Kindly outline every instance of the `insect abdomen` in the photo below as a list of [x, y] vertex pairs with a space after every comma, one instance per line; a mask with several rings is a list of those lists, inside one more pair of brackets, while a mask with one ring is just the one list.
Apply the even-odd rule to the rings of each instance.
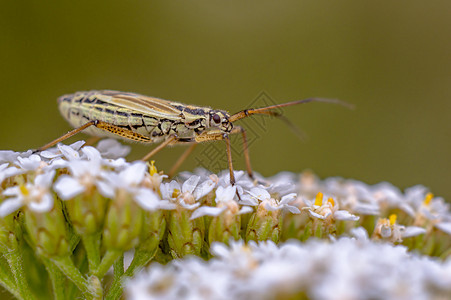
[[[94, 92], [79, 92], [77, 93], [63, 96], [58, 99], [59, 107], [61, 113], [71, 126], [75, 128], [82, 126], [90, 121], [97, 120], [135, 132], [148, 137], [152, 136], [153, 131], [158, 130], [158, 126], [161, 122], [157, 118], [133, 112], [129, 109], [113, 105], [105, 102], [97, 98], [98, 93]], [[118, 136], [94, 127], [89, 127], [84, 132], [91, 135], [102, 137], [113, 137], [117, 138]]]

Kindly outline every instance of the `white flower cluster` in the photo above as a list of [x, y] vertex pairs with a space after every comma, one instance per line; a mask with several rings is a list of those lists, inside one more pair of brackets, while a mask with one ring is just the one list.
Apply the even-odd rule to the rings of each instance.
[[[236, 215], [253, 212], [252, 206], [262, 205], [268, 210], [279, 210], [286, 209], [294, 213], [299, 213], [298, 209], [289, 204], [297, 198], [295, 193], [285, 193], [282, 189], [277, 190], [270, 186], [267, 190], [262, 186], [256, 187], [243, 171], [236, 171], [237, 186], [230, 186], [229, 175], [225, 173], [219, 177], [213, 174], [208, 174], [204, 171], [201, 175], [191, 175], [181, 184], [175, 180], [165, 183], [161, 183], [166, 176], [158, 174], [149, 175], [147, 164], [141, 161], [130, 163], [126, 162], [122, 156], [128, 153], [129, 148], [112, 139], [108, 139], [100, 142], [97, 148], [89, 146], [82, 147], [85, 142], [77, 142], [69, 146], [60, 144], [54, 148], [35, 154], [30, 151], [22, 153], [18, 153], [11, 151], [0, 151], [0, 184], [12, 178], [16, 180], [10, 187], [7, 183], [5, 191], [1, 192], [5, 199], [0, 205], [0, 216], [4, 217], [23, 207], [36, 212], [45, 212], [52, 209], [54, 200], [52, 190], [63, 200], [71, 199], [94, 188], [98, 190], [102, 196], [113, 200], [119, 190], [124, 190], [131, 194], [136, 202], [145, 210], [174, 209], [178, 206], [193, 211], [192, 219], [207, 215], [217, 216], [231, 209]], [[215, 190], [215, 206], [208, 205], [200, 207], [200, 199]], [[62, 169], [67, 170], [53, 184], [56, 171]], [[17, 184], [17, 175], [24, 175], [23, 184]], [[268, 191], [278, 192], [280, 198], [273, 198]]]
[[211, 251], [214, 257], [208, 261], [193, 257], [180, 261], [174, 261], [164, 267], [155, 263], [127, 283], [126, 290], [129, 299], [139, 300], [144, 299], [288, 299], [301, 298], [326, 299], [449, 299], [451, 295], [451, 260], [441, 262], [430, 258], [409, 253], [405, 247], [348, 238], [342, 238], [333, 242], [311, 240], [305, 243], [293, 241], [278, 245], [271, 242], [250, 243], [246, 245], [241, 242], [232, 242], [230, 248], [218, 243], [213, 244]]
[[[255, 183], [242, 171], [235, 171], [236, 185], [230, 186], [229, 172], [223, 172], [219, 177], [204, 170], [199, 170], [194, 174], [185, 172], [180, 175], [182, 182], [174, 181], [162, 183], [165, 175], [149, 173], [147, 164], [141, 161], [129, 163], [122, 157], [129, 152], [129, 148], [112, 139], [108, 139], [100, 142], [96, 148], [89, 146], [82, 147], [84, 142], [80, 141], [68, 146], [61, 144], [54, 148], [35, 154], [30, 151], [22, 153], [10, 151], [0, 151], [0, 187], [2, 202], [0, 206], [0, 216], [3, 217], [23, 207], [36, 212], [45, 212], [52, 209], [54, 200], [53, 191], [63, 200], [69, 200], [94, 188], [104, 197], [113, 199], [118, 191], [127, 191], [142, 208], [151, 211], [161, 209], [170, 210], [180, 207], [192, 211], [191, 220], [207, 215], [215, 217], [227, 213], [235, 216], [253, 212], [254, 210], [275, 211], [281, 210], [295, 214], [306, 211], [309, 217], [328, 223], [336, 221], [357, 221], [365, 215], [388, 216], [388, 212], [397, 209], [412, 218], [411, 226], [407, 227], [382, 220], [379, 229], [381, 238], [390, 233], [393, 241], [400, 241], [402, 237], [418, 235], [435, 228], [451, 235], [451, 215], [449, 206], [441, 197], [433, 197], [424, 186], [415, 186], [403, 192], [387, 182], [371, 186], [358, 181], [339, 178], [330, 178], [322, 181], [307, 171], [300, 176], [290, 173], [281, 173], [271, 178], [259, 178]], [[210, 194], [214, 190], [213, 203], [199, 200]], [[65, 170], [60, 176], [58, 170]], [[7, 184], [14, 178], [15, 182]], [[16, 180], [22, 176], [22, 180]]]
[[[335, 211], [325, 210], [327, 214], [324, 214], [324, 206], [334, 206], [336, 211], [338, 206], [344, 210], [337, 219], [343, 218], [352, 219], [349, 213], [361, 216], [388, 216], [390, 212], [403, 213], [411, 220], [412, 227], [404, 228], [404, 237], [420, 234], [430, 230], [437, 229], [451, 236], [451, 215], [450, 206], [442, 197], [435, 197], [423, 186], [419, 185], [406, 189], [403, 194], [398, 188], [389, 183], [385, 182], [374, 185], [368, 185], [362, 182], [354, 180], [348, 180], [341, 178], [329, 178], [322, 181], [308, 171], [300, 175], [297, 192], [299, 196], [297, 204], [302, 207], [303, 205], [310, 210], [312, 216], [318, 218], [324, 218]], [[324, 200], [320, 201], [308, 201], [320, 192], [324, 194]], [[284, 173], [276, 176], [276, 180], [280, 180], [280, 178], [289, 178], [290, 174]], [[332, 199], [332, 205], [325, 199]], [[419, 230], [420, 226], [423, 230]]]
[[[72, 231], [65, 228], [72, 225], [91, 254], [90, 271], [101, 278], [122, 253], [136, 247], [135, 255], [150, 255], [134, 263], [134, 269], [144, 265], [152, 258], [161, 262], [171, 261], [166, 267], [156, 264], [128, 283], [127, 292], [131, 299], [272, 299], [312, 297], [322, 299], [408, 299], [451, 298], [451, 261], [442, 263], [406, 252], [407, 248], [392, 246], [399, 243], [432, 256], [451, 257], [451, 214], [449, 206], [442, 198], [433, 196], [424, 186], [416, 186], [402, 191], [388, 183], [368, 185], [358, 181], [339, 178], [320, 179], [308, 172], [301, 174], [281, 173], [271, 178], [250, 179], [244, 171], [234, 171], [236, 185], [230, 186], [230, 173], [226, 171], [218, 175], [202, 170], [181, 173], [177, 180], [170, 180], [152, 164], [143, 161], [127, 162], [123, 157], [130, 149], [111, 139], [101, 141], [96, 147], [84, 146], [84, 142], [58, 146], [41, 153], [0, 151], [0, 225], [3, 234], [20, 227], [10, 222], [27, 222], [28, 236], [37, 236], [37, 232], [49, 232], [33, 240], [47, 256], [70, 255], [73, 248], [69, 247]], [[208, 250], [215, 256], [207, 262], [195, 257], [174, 262], [170, 259], [194, 255], [209, 259]], [[252, 241], [286, 241], [290, 239], [299, 240], [277, 246], [271, 242], [257, 244]], [[101, 247], [111, 251], [99, 261]], [[25, 211], [25, 218], [14, 218], [19, 210]], [[311, 237], [322, 238], [333, 242], [313, 241]], [[7, 244], [11, 239], [4, 234], [0, 238]], [[63, 225], [54, 227], [56, 216]], [[216, 243], [229, 241], [231, 247]], [[117, 277], [115, 289], [123, 281]], [[54, 224], [45, 230], [50, 218]], [[351, 235], [358, 239], [339, 238]], [[102, 246], [97, 242], [101, 234]], [[380, 240], [390, 243], [374, 243]]]

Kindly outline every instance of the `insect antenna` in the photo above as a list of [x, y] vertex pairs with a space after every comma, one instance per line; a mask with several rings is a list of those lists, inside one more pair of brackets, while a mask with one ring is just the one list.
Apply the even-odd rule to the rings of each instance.
[[[317, 98], [308, 98], [306, 99], [300, 100], [279, 104], [274, 105], [261, 108], [253, 109], [246, 109], [230, 116], [229, 121], [232, 122], [245, 118], [249, 116], [257, 114], [275, 116], [279, 116], [282, 114], [272, 111], [274, 109], [290, 106], [312, 102], [323, 102], [328, 103], [339, 104], [352, 109], [354, 106], [351, 104], [341, 101], [337, 99]], [[285, 123], [287, 120], [285, 117]], [[290, 123], [292, 122], [287, 121]]]

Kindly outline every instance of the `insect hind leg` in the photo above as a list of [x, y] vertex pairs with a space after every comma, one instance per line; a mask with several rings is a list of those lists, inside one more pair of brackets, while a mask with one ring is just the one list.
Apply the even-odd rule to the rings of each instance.
[[35, 152], [43, 151], [71, 137], [92, 126], [94, 126], [98, 128], [119, 136], [139, 142], [150, 143], [154, 142], [150, 138], [137, 133], [125, 128], [107, 123], [102, 121], [97, 120], [93, 120], [86, 123], [79, 127], [72, 130], [62, 136], [39, 148]]
[[91, 126], [95, 125], [100, 121], [96, 120], [94, 120], [88, 122], [81, 126], [70, 131], [58, 138], [41, 147], [34, 151], [36, 154], [36, 152], [40, 152], [52, 147], [61, 142], [79, 133], [85, 129]]

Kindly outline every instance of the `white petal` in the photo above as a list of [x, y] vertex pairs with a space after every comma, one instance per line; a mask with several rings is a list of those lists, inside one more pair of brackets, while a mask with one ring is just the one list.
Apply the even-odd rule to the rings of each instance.
[[451, 235], [451, 222], [442, 222], [435, 225], [435, 227], [436, 227], [442, 231], [446, 233]]
[[7, 178], [18, 175], [22, 174], [26, 172], [26, 170], [17, 168], [15, 167], [9, 167], [4, 170], [3, 170], [2, 174], [3, 178]]
[[135, 199], [138, 204], [144, 209], [150, 211], [158, 210], [160, 200], [157, 194], [151, 190], [147, 189], [140, 189], [140, 191], [135, 195]]
[[232, 201], [234, 198], [236, 194], [236, 186], [230, 186], [230, 185], [226, 187], [219, 186], [216, 191], [216, 196], [215, 203], [224, 202]]
[[119, 174], [122, 180], [123, 180], [129, 185], [136, 185], [140, 183], [143, 180], [147, 167], [146, 163], [141, 161], [136, 161], [122, 171]]
[[357, 240], [361, 240], [364, 241], [369, 240], [369, 236], [368, 233], [364, 227], [360, 227], [356, 228], [352, 228], [350, 231], [351, 235], [355, 237]]
[[167, 200], [161, 200], [160, 202], [159, 200], [159, 205], [158, 205], [160, 209], [165, 210], [173, 210], [177, 208], [177, 205]]
[[192, 194], [198, 183], [200, 179], [200, 176], [194, 175], [190, 177], [183, 183], [182, 188], [182, 193], [188, 192], [191, 194]]
[[0, 172], [6, 169], [9, 165], [9, 163], [3, 163], [5, 164], [1, 164], [0, 167]]
[[200, 203], [189, 204], [185, 203], [182, 199], [179, 203], [182, 207], [189, 210], [193, 210], [200, 206]]
[[326, 216], [321, 215], [310, 210], [308, 211], [311, 216], [316, 218], [324, 220], [326, 217]]
[[261, 203], [261, 205], [268, 211], [274, 211], [282, 209], [282, 206], [275, 206], [270, 203], [270, 201], [266, 200]]
[[68, 167], [73, 175], [78, 178], [83, 176], [87, 174], [93, 174], [98, 169], [95, 169], [93, 164], [90, 163], [92, 162], [86, 161], [78, 160], [74, 160], [69, 163]]
[[271, 197], [267, 190], [257, 187], [253, 187], [248, 193], [250, 194], [257, 199], [261, 201], [269, 200]]
[[49, 150], [45, 150], [39, 153], [41, 157], [48, 159], [56, 158], [57, 157], [61, 156], [61, 154], [56, 150], [52, 151], [53, 149]]
[[297, 194], [295, 193], [292, 193], [288, 194], [282, 197], [280, 201], [280, 204], [288, 204], [292, 202], [297, 199]]
[[421, 227], [415, 226], [408, 226], [403, 233], [402, 236], [404, 238], [418, 236], [418, 235], [426, 233], [426, 229], [425, 229]]
[[198, 187], [194, 190], [194, 196], [196, 200], [197, 200], [203, 197], [212, 191], [216, 185], [216, 184], [213, 180], [209, 179], [196, 186]]
[[42, 187], [50, 187], [53, 181], [53, 179], [55, 175], [55, 171], [53, 170], [52, 170], [45, 173], [36, 176], [35, 181], [35, 185]]
[[289, 210], [288, 211], [294, 214], [299, 214], [301, 211], [295, 206], [289, 205], [285, 204], [287, 205], [283, 205], [283, 209], [285, 210]]
[[99, 151], [95, 148], [91, 146], [86, 146], [81, 149], [81, 150], [86, 156], [88, 160], [93, 161], [100, 161], [102, 158]]
[[74, 150], [71, 146], [68, 146], [61, 144], [56, 145], [66, 159], [70, 161], [72, 160], [76, 160], [80, 158], [79, 152]]
[[238, 201], [239, 204], [247, 206], [257, 206], [259, 204], [258, 200], [252, 197], [251, 195], [247, 194], [242, 194], [241, 196], [240, 194], [241, 200]]
[[29, 157], [25, 158], [19, 156], [18, 158], [17, 156], [18, 165], [22, 168], [28, 170], [34, 170], [38, 168], [41, 163], [41, 159], [40, 156], [34, 154]]
[[96, 182], [96, 186], [100, 194], [107, 198], [111, 198], [111, 199], [115, 197], [115, 189], [113, 185], [109, 183], [104, 182], [104, 181], [99, 180]]
[[52, 170], [60, 169], [62, 168], [66, 168], [68, 165], [68, 161], [61, 158], [57, 158], [52, 160], [51, 160], [49, 165], [45, 168]]
[[126, 156], [130, 151], [131, 147], [124, 145], [123, 145], [118, 141], [114, 139], [106, 139], [102, 140], [98, 143], [97, 148], [104, 158], [107, 158], [114, 159]]
[[252, 207], [248, 206], [242, 206], [238, 213], [238, 215], [247, 214], [247, 213], [251, 213], [255, 210]]
[[14, 198], [10, 198], [3, 201], [0, 205], [0, 217], [4, 217], [16, 211], [22, 207], [23, 203], [23, 198], [21, 197], [16, 197]]
[[69, 145], [69, 147], [70, 147], [75, 150], [77, 151], [81, 149], [81, 148], [86, 142], [82, 140], [78, 140], [80, 141], [77, 141]]
[[222, 212], [226, 210], [226, 207], [220, 207], [222, 208], [216, 207], [206, 206], [202, 206], [194, 211], [190, 219], [192, 220], [206, 215], [213, 216], [217, 216], [221, 214]]
[[72, 198], [76, 196], [85, 191], [85, 187], [78, 182], [78, 181], [67, 175], [62, 175], [57, 181], [54, 185], [54, 189], [55, 191], [62, 200], [67, 200]]
[[334, 219], [344, 221], [355, 221], [359, 220], [360, 217], [354, 215], [345, 210], [339, 210], [334, 213]]
[[3, 191], [3, 195], [8, 196], [16, 196], [21, 195], [21, 192], [19, 186], [12, 186], [14, 187], [10, 187]]
[[10, 150], [1, 150], [0, 153], [0, 162], [12, 162], [16, 160], [21, 154], [22, 153], [12, 151]]
[[46, 212], [50, 211], [53, 207], [53, 201], [54, 201], [53, 197], [49, 194], [46, 194], [39, 199], [41, 201], [33, 201], [28, 204], [29, 209], [36, 212]]

